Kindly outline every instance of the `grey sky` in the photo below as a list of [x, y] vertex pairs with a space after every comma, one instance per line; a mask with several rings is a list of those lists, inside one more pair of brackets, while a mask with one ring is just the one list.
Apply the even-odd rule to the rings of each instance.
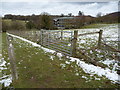
[[2, 16], [6, 14], [24, 15], [29, 15], [34, 14], [38, 15], [42, 13], [43, 12], [47, 12], [53, 15], [53, 14], [56, 15], [60, 15], [61, 13], [65, 14], [72, 13], [73, 15], [77, 15], [78, 13], [78, 11], [80, 11], [84, 12], [85, 15], [89, 15], [96, 16], [96, 15], [98, 12], [102, 12], [104, 14], [118, 11], [118, 1], [101, 2], [76, 2], [78, 1], [74, 2], [51, 2], [48, 0], [47, 1], [31, 2], [33, 1], [26, 2], [28, 1], [24, 2], [0, 2], [1, 5], [2, 3], [2, 10], [0, 10], [0, 14], [2, 14]]

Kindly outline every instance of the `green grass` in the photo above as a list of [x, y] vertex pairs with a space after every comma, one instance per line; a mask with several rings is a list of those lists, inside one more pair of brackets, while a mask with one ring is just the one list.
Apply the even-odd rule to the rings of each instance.
[[84, 26], [83, 25], [82, 29], [95, 28], [99, 28], [104, 27], [110, 25], [108, 24], [92, 24]]
[[[12, 20], [10, 19], [1, 19], [4, 21], [8, 24], [12, 23]], [[24, 24], [25, 24], [25, 21], [21, 20], [15, 20], [20, 22]]]
[[[64, 62], [69, 61], [66, 57], [62, 57], [61, 59], [55, 55], [54, 55], [50, 53], [45, 53], [41, 48], [35, 47], [28, 43], [15, 38], [14, 37], [13, 44], [15, 49], [15, 53], [16, 63], [18, 75], [18, 80], [13, 81], [13, 83], [11, 85], [16, 88], [96, 88], [100, 87], [105, 88], [116, 88], [117, 86], [116, 84], [112, 84], [109, 80], [103, 77], [98, 77], [97, 75], [93, 76], [89, 76], [91, 75], [85, 73], [82, 69], [76, 65], [76, 62], [71, 62], [71, 64], [65, 64], [66, 63]], [[7, 62], [8, 63], [9, 61], [7, 51], [6, 39], [6, 35], [4, 32], [3, 37], [3, 56]], [[96, 77], [101, 79], [101, 81], [93, 79]], [[52, 61], [49, 56], [53, 56], [54, 58]], [[84, 76], [88, 78], [88, 80], [87, 80], [81, 77]], [[64, 66], [66, 67], [61, 66], [61, 64], [64, 64], [66, 65]], [[79, 75], [77, 76], [74, 74], [78, 73]], [[9, 68], [6, 72], [8, 74], [7, 72], [9, 72]]]

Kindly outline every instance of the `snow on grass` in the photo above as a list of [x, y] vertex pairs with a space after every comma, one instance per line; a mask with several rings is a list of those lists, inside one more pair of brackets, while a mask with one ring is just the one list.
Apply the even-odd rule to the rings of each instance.
[[62, 62], [60, 65], [62, 69], [66, 67], [66, 64], [62, 64]]
[[81, 77], [87, 80], [88, 78], [85, 76], [83, 76]]
[[11, 34], [7, 33], [9, 35], [16, 38], [20, 39], [33, 45], [33, 46], [42, 48], [45, 52], [54, 53], [56, 51], [52, 50], [51, 50], [47, 48], [45, 48], [38, 44], [24, 38]]
[[[82, 68], [84, 71], [84, 72], [94, 75], [96, 74], [101, 77], [104, 76], [110, 80], [115, 81], [115, 82], [119, 81], [118, 77], [120, 77], [117, 73], [118, 72], [114, 71], [113, 72], [109, 69], [108, 68], [104, 69], [100, 67], [92, 65], [93, 64], [88, 64], [83, 61], [82, 61], [79, 59], [67, 56], [67, 58], [69, 58], [71, 62], [72, 62], [76, 61], [78, 66]], [[48, 49], [43, 47], [42, 46], [28, 40], [18, 36], [11, 34], [7, 33], [7, 34], [19, 39], [20, 39], [29, 43], [36, 47], [40, 47], [41, 48], [46, 52], [54, 53], [56, 51]], [[62, 54], [61, 53], [57, 53], [57, 55], [61, 60]], [[63, 67], [61, 68], [63, 68], [67, 65], [65, 64], [61, 64], [59, 65]], [[66, 63], [68, 63], [67, 61]]]
[[71, 63], [67, 61], [64, 63], [69, 64]]
[[75, 73], [76, 76], [79, 76], [79, 73]]
[[5, 63], [6, 65], [6, 62], [3, 57], [2, 59], [1, 57], [0, 62], [0, 72], [3, 72], [1, 71], [7, 69]]
[[[103, 27], [97, 28], [81, 29], [78, 29], [78, 34], [88, 33], [93, 32], [97, 32], [101, 30], [103, 30], [103, 32], [102, 36], [105, 42], [106, 41], [112, 41], [110, 42], [106, 42], [107, 44], [115, 47], [115, 49], [118, 45], [118, 43], [116, 42], [111, 42], [114, 41], [118, 41], [118, 25], [116, 24], [107, 24]], [[78, 46], [82, 48], [84, 46], [84, 48], [87, 48], [89, 45], [90, 47], [92, 43], [96, 42], [97, 44], [99, 34], [95, 34], [91, 35], [86, 35], [77, 37], [79, 38], [78, 41], [79, 44], [81, 44]], [[87, 47], [85, 47], [85, 46], [87, 43]], [[85, 45], [83, 45], [84, 43]]]
[[4, 76], [0, 78], [1, 79], [3, 80], [0, 80], [0, 84], [4, 84], [5, 87], [9, 86], [12, 82], [12, 76], [10, 75], [6, 75], [8, 76]]
[[112, 72], [117, 71], [120, 67], [118, 64], [120, 62], [113, 59], [113, 60], [107, 58], [107, 59], [103, 61], [104, 60], [100, 61], [98, 61], [106, 65], [110, 68], [111, 68]]
[[5, 62], [4, 58], [1, 58], [0, 64], [0, 68], [2, 66], [6, 66], [5, 63], [6, 65], [6, 60]]
[[50, 56], [50, 59], [53, 60], [54, 60], [54, 56]]
[[[12, 77], [9, 75], [3, 75], [3, 77], [0, 77], [0, 84], [3, 84], [3, 82], [5, 87], [9, 86], [12, 81]], [[0, 61], [0, 72], [1, 74], [2, 70], [8, 69], [6, 68], [6, 64], [7, 62], [3, 59], [5, 58], [1, 58]]]
[[102, 63], [107, 65], [110, 66], [108, 65], [113, 64], [117, 61], [115, 60], [106, 59], [105, 61], [99, 61], [102, 62]]
[[64, 56], [60, 53], [57, 53], [57, 55], [61, 61], [61, 57]]
[[93, 64], [88, 64], [84, 62], [79, 59], [71, 57], [69, 57], [70, 61], [74, 62], [75, 60], [77, 64], [77, 65], [81, 67], [84, 71], [84, 72], [95, 75], [96, 74], [101, 77], [104, 76], [110, 80], [115, 81], [115, 82], [120, 81], [118, 78], [119, 75], [118, 75], [116, 71], [112, 72], [110, 69], [106, 68], [104, 69], [100, 67], [92, 65]]

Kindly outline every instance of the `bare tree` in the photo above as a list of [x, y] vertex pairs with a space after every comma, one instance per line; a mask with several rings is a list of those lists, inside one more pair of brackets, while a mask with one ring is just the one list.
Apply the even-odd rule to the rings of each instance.
[[97, 13], [96, 17], [101, 17], [102, 15], [102, 13], [100, 12], [98, 13]]
[[72, 13], [68, 13], [68, 16], [72, 16]]

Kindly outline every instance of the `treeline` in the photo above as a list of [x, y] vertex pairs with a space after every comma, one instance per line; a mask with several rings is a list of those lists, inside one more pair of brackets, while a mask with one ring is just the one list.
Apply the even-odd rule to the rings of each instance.
[[[9, 14], [5, 15], [3, 19], [8, 19], [17, 20], [32, 21], [36, 24], [38, 20], [39, 23], [41, 21], [39, 21], [41, 17], [45, 14], [45, 15], [49, 15], [50, 17], [51, 19], [59, 17], [68, 17], [75, 16], [71, 14], [73, 13], [69, 13], [68, 15], [60, 14], [62, 15], [50, 15], [48, 13], [44, 12], [43, 13], [39, 15], [35, 15], [35, 14], [25, 16], [23, 15], [13, 15]], [[106, 14], [108, 15], [101, 16], [99, 12], [96, 17], [93, 18], [92, 22], [97, 23], [101, 22], [106, 23], [112, 23], [119, 22], [120, 20], [119, 16], [120, 18], [120, 12], [113, 12], [115, 13]]]
[[[10, 30], [15, 30], [13, 29], [17, 30], [32, 29], [48, 29], [46, 30], [50, 29], [53, 30], [58, 28], [54, 25], [53, 19], [60, 17], [72, 17], [74, 16], [71, 13], [67, 15], [62, 14], [60, 15], [51, 15], [45, 12], [44, 12], [39, 15], [33, 15], [35, 14], [26, 16], [22, 15], [13, 15], [9, 14], [5, 15], [2, 19], [2, 29], [3, 31]], [[76, 24], [74, 26], [77, 26], [74, 28], [79, 28], [85, 25], [96, 23], [120, 23], [120, 12], [114, 12], [116, 13], [112, 13], [107, 15], [102, 16], [98, 14], [98, 16], [97, 17], [87, 16], [83, 15], [75, 16], [74, 17], [77, 17], [75, 22], [74, 24]], [[67, 24], [71, 24], [69, 25], [66, 26], [72, 26], [73, 23], [69, 23]], [[83, 19], [78, 19], [81, 18]], [[67, 21], [70, 22], [71, 22], [71, 21]], [[75, 21], [72, 21], [73, 22]]]
[[2, 18], [2, 27], [3, 31], [14, 29], [13, 30], [15, 29], [18, 30], [22, 29], [20, 30], [29, 29], [54, 29], [52, 30], [57, 29], [54, 25], [53, 18], [52, 16], [45, 12], [44, 12], [42, 13], [40, 14], [42, 15], [34, 15], [34, 14], [30, 16], [31, 15], [26, 16], [18, 15], [13, 15], [9, 14], [4, 16], [4, 18]]

